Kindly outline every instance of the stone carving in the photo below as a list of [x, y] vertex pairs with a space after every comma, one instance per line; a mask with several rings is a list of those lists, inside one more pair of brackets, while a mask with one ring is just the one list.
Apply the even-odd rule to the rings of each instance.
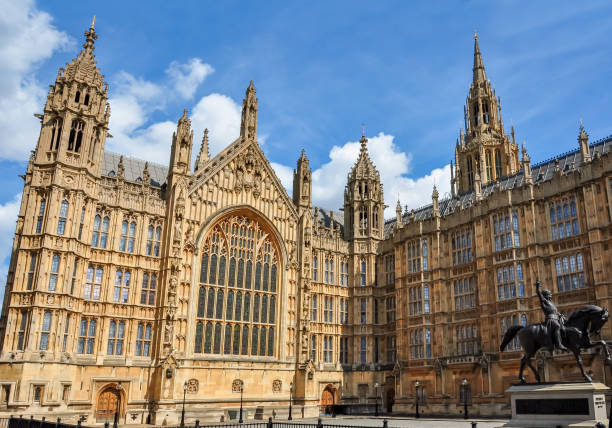
[[282, 388], [282, 381], [278, 379], [275, 379], [272, 384], [272, 391], [275, 393], [280, 393]]
[[240, 379], [235, 379], [232, 383], [232, 392], [235, 393], [239, 393], [242, 391], [243, 385], [243, 381]]
[[194, 394], [198, 392], [199, 388], [199, 382], [197, 379], [193, 378], [186, 381], [186, 392], [190, 394]]
[[254, 197], [259, 197], [261, 193], [262, 173], [262, 166], [252, 147], [248, 147], [246, 153], [243, 153], [238, 156], [235, 162], [235, 167], [236, 177], [234, 189], [237, 192], [244, 190], [248, 191], [252, 189]]

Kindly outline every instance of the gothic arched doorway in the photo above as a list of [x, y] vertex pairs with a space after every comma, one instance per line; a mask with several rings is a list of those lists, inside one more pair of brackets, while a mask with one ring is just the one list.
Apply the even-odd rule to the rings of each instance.
[[391, 388], [386, 391], [386, 399], [385, 404], [387, 413], [392, 413], [392, 410], [394, 402], [395, 394], [395, 390]]
[[322, 393], [321, 398], [321, 411], [320, 409], [321, 414], [332, 414], [332, 407], [335, 403], [335, 388], [330, 384], [325, 387]]
[[109, 386], [100, 393], [98, 397], [96, 409], [96, 419], [98, 422], [113, 421], [115, 414], [118, 411], [121, 415], [121, 397], [120, 390], [114, 386]]

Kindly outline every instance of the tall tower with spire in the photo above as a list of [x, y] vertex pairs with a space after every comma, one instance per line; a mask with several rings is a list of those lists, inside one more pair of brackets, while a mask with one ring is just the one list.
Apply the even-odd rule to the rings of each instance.
[[460, 137], [457, 142], [455, 159], [456, 169], [455, 180], [458, 193], [463, 193], [474, 189], [475, 179], [477, 172], [483, 185], [495, 181], [504, 176], [511, 175], [520, 169], [518, 145], [505, 132], [502, 116], [501, 102], [487, 78], [478, 40], [478, 36], [475, 32], [474, 41], [474, 53], [473, 78], [464, 109], [465, 134], [460, 130]]
[[94, 31], [95, 16], [90, 27], [85, 33], [85, 42], [79, 55], [64, 68], [60, 68], [54, 85], [51, 85], [42, 115], [37, 115], [41, 120], [41, 132], [34, 155], [34, 163], [40, 165], [57, 163], [71, 167], [85, 168], [95, 175], [99, 175], [110, 115], [110, 108], [107, 101], [108, 86], [96, 63], [94, 52], [94, 43], [98, 36]]
[[350, 240], [361, 238], [373, 238], [382, 239], [384, 230], [384, 195], [379, 173], [370, 158], [367, 148], [367, 139], [364, 132], [360, 140], [361, 145], [359, 158], [349, 173], [344, 195], [345, 239]]

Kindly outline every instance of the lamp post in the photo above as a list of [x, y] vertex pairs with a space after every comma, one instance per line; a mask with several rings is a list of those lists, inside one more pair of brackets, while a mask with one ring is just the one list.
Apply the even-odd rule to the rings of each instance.
[[419, 388], [420, 384], [418, 380], [415, 380], [415, 418], [419, 418], [420, 417], [419, 410]]
[[288, 420], [292, 420], [292, 399], [293, 383], [291, 382], [289, 387], [290, 397], [289, 409]]
[[378, 409], [378, 392], [379, 384], [377, 383], [375, 383], [375, 416], [377, 417], [379, 416]]
[[243, 419], [243, 381], [241, 381], [240, 384], [240, 404], [239, 423], [241, 424], [244, 422]]
[[113, 428], [117, 428], [119, 416], [120, 406], [120, 398], [121, 396], [120, 391], [122, 386], [121, 385], [121, 381], [118, 381], [117, 386], [117, 403], [115, 411], [113, 424]]
[[461, 386], [463, 393], [464, 414], [464, 419], [468, 419], [468, 382], [466, 378], [465, 377], [462, 381]]
[[182, 428], [186, 425], [184, 424], [185, 412], [185, 402], [187, 386], [188, 386], [187, 381], [185, 381], [183, 390], [184, 390], [182, 407], [181, 418], [181, 422], [180, 424], [181, 428]]

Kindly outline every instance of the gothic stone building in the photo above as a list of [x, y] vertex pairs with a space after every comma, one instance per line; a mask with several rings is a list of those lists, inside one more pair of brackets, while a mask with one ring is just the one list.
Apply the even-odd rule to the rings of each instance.
[[[246, 90], [238, 139], [211, 159], [206, 131], [196, 160], [192, 163], [193, 133], [186, 113], [180, 118], [170, 146], [169, 164], [163, 166], [104, 151], [109, 121], [108, 89], [93, 57], [96, 34], [92, 24], [80, 55], [59, 72], [40, 117], [41, 134], [27, 167], [0, 324], [1, 349], [0, 360], [1, 413], [84, 419], [86, 424], [107, 421], [118, 410], [122, 423], [177, 423], [185, 393], [188, 420], [216, 421], [236, 418], [242, 396], [248, 418], [286, 417], [291, 399], [294, 417], [317, 415], [322, 404], [341, 403], [360, 410], [379, 401], [386, 411], [413, 413], [417, 379], [421, 410], [428, 414], [460, 414], [460, 384], [467, 381], [474, 414], [509, 414], [507, 388], [516, 378], [521, 354], [515, 341], [503, 352], [498, 351], [503, 331], [511, 325], [542, 320], [533, 284], [537, 276], [555, 292], [556, 302], [565, 313], [589, 302], [610, 308], [612, 216], [612, 137], [591, 144], [581, 126], [577, 149], [532, 166], [528, 155], [504, 129], [500, 102], [487, 78], [476, 38], [472, 81], [465, 107], [465, 125], [456, 144], [450, 198], [440, 200], [434, 187], [431, 206], [403, 210], [398, 201], [396, 219], [384, 221], [383, 185], [362, 136], [360, 156], [348, 174], [342, 214], [312, 206], [312, 173], [304, 151], [297, 161], [291, 198], [282, 186], [257, 142], [258, 101], [252, 82]], [[541, 353], [536, 364], [545, 379], [580, 379], [572, 356]], [[597, 380], [607, 380], [599, 357], [594, 353], [585, 354]], [[602, 336], [612, 337], [608, 326]]]

